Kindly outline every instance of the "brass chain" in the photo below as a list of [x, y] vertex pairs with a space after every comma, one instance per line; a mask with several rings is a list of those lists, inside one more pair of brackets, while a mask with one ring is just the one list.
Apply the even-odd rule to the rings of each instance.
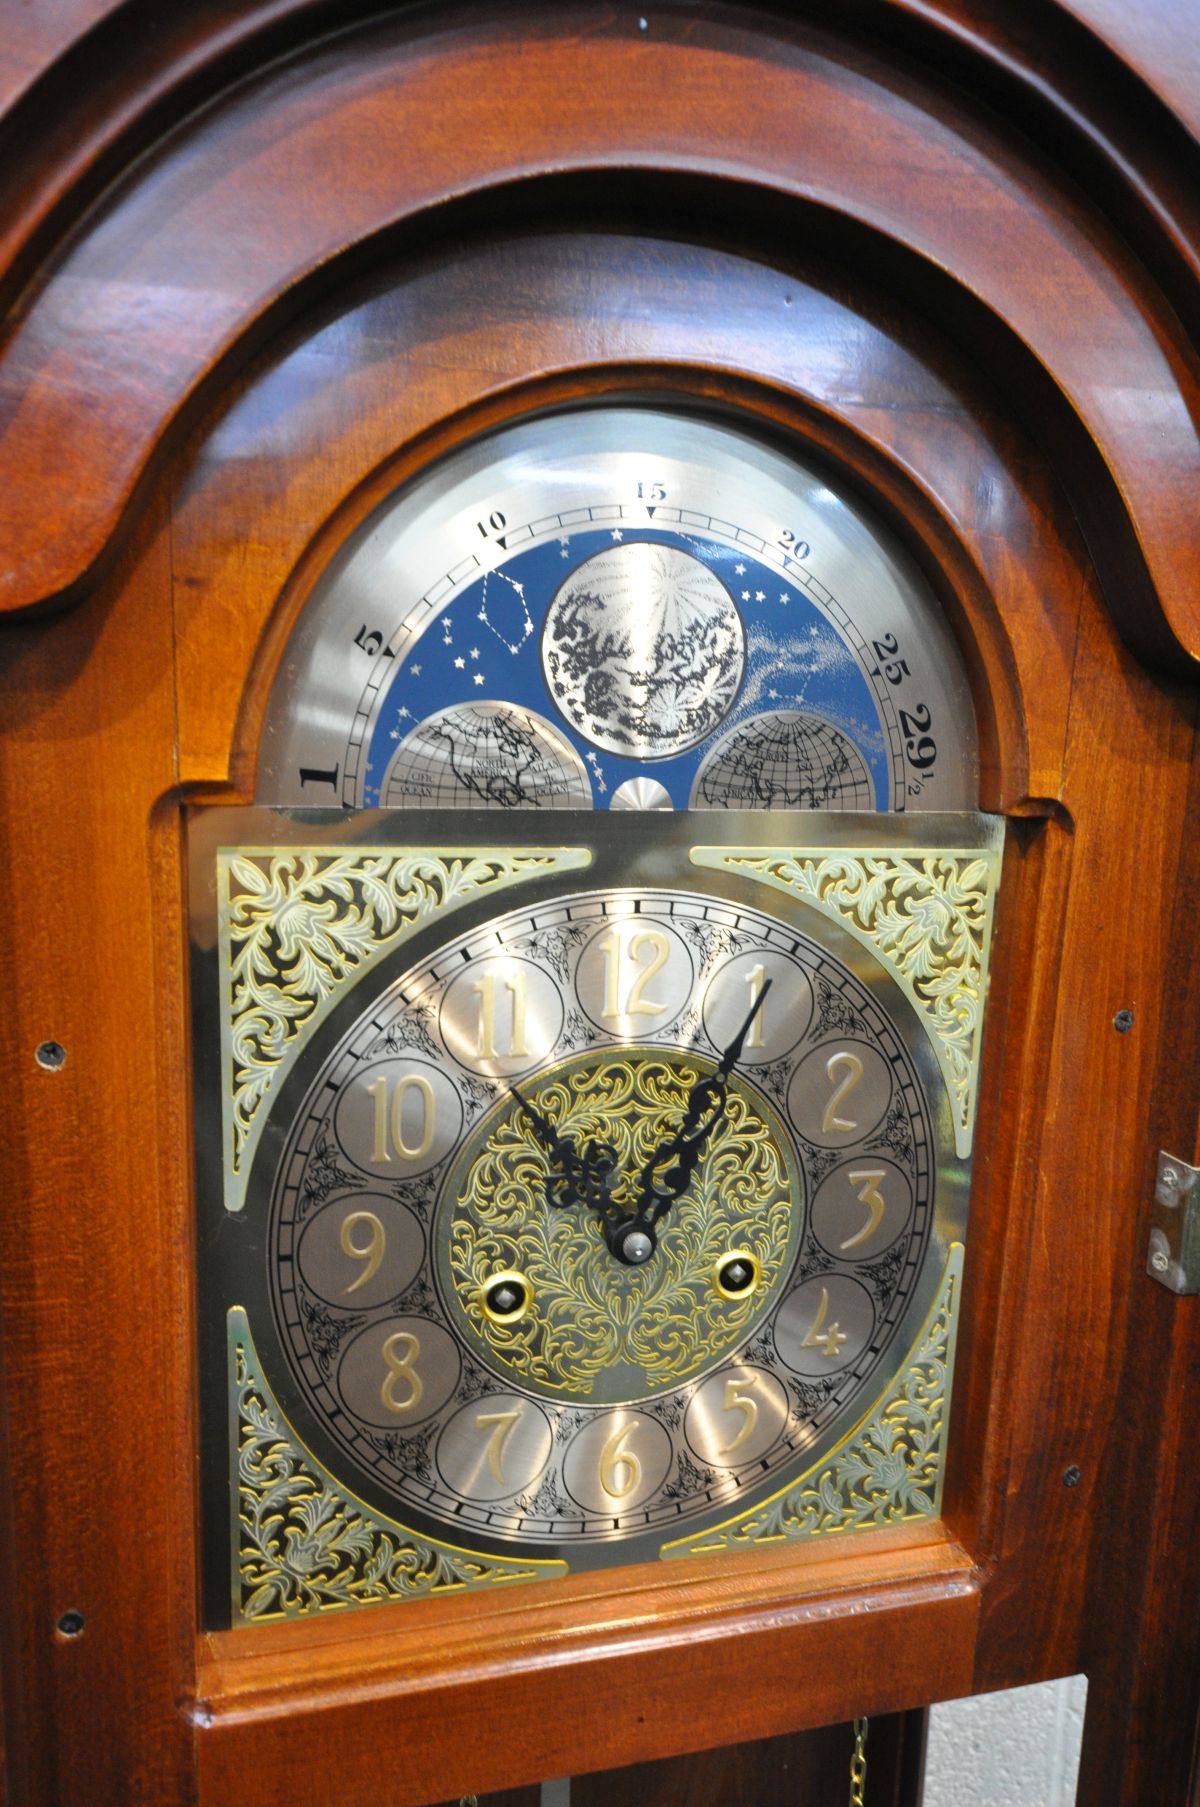
[[471, 1794], [460, 1797], [459, 1807], [478, 1807], [478, 1798], [475, 1794]]
[[864, 1807], [864, 1790], [867, 1768], [865, 1751], [868, 1729], [868, 1720], [865, 1716], [855, 1719], [854, 1726], [855, 1744], [850, 1766], [850, 1807]]

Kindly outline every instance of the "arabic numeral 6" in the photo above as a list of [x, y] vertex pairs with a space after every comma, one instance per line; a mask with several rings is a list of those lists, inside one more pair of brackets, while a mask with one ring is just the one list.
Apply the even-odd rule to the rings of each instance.
[[784, 549], [786, 555], [797, 560], [805, 560], [811, 556], [811, 548], [809, 542], [798, 537], [793, 530], [785, 529], [778, 535], [778, 542]]
[[936, 740], [927, 732], [931, 726], [931, 714], [927, 705], [921, 703], [912, 711], [900, 710], [900, 724], [906, 747], [906, 755], [910, 765], [919, 770], [928, 770], [934, 763], [937, 756]]

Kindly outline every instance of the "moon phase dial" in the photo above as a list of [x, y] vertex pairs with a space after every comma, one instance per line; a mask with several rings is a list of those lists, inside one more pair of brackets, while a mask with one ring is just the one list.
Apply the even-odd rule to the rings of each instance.
[[[475, 1547], [566, 1553], [575, 1565], [645, 1553], [784, 1484], [853, 1421], [927, 1305], [941, 1115], [889, 992], [784, 920], [731, 899], [690, 890], [597, 888], [513, 910], [451, 937], [312, 1038], [289, 1085], [287, 1113], [257, 1156], [247, 1208], [263, 1212], [275, 1386], [321, 1457], [379, 1509]], [[698, 1137], [644, 1264], [614, 1260], [586, 1185], [563, 1186], [563, 1172], [593, 1174], [619, 1209], [633, 1208], [693, 1123]], [[711, 1119], [696, 1107], [741, 1028], [744, 1042]]]
[[976, 729], [963, 665], [931, 592], [892, 536], [831, 479], [730, 426], [644, 408], [602, 408], [526, 421], [470, 444], [378, 507], [317, 581], [294, 631], [268, 706], [258, 781], [259, 800], [279, 804], [413, 807], [903, 810], [968, 808], [977, 796]]

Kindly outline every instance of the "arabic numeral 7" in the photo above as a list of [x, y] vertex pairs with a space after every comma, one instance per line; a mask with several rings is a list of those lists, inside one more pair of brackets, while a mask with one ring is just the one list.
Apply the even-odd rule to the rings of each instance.
[[797, 560], [805, 560], [811, 556], [811, 548], [809, 542], [797, 536], [793, 530], [785, 529], [778, 535], [778, 542], [784, 549], [786, 555]]
[[926, 770], [934, 764], [937, 756], [937, 745], [935, 740], [928, 732], [931, 726], [931, 714], [927, 705], [919, 704], [911, 711], [903, 710], [899, 711], [901, 731], [905, 739], [906, 755], [910, 765], [919, 770]]

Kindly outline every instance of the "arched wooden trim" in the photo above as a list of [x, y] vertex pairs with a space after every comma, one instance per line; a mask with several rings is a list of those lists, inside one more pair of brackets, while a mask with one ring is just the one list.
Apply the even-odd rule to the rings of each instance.
[[[769, 436], [788, 435], [801, 455], [836, 467], [883, 511], [940, 592], [974, 678], [983, 753], [983, 797], [987, 807], [1022, 811], [1059, 796], [1084, 552], [1064, 497], [1035, 451], [975, 373], [880, 293], [856, 284], [853, 308], [840, 298], [836, 271], [780, 271], [736, 251], [566, 225], [457, 239], [372, 274], [335, 314], [295, 324], [286, 341], [265, 351], [231, 398], [182, 452], [173, 513], [181, 780], [252, 797], [261, 717], [279, 656], [313, 581], [352, 530], [386, 493], [461, 440], [528, 411], [576, 406], [602, 395], [692, 399], [737, 412]], [[735, 358], [712, 306], [716, 297], [739, 324]], [[246, 484], [251, 471], [271, 471], [269, 483]], [[225, 654], [214, 670], [212, 644]]]
[[[83, 230], [17, 323], [0, 366], [0, 393], [11, 407], [0, 449], [0, 490], [16, 569], [3, 588], [9, 609], [65, 595], [104, 551], [166, 431], [188, 399], [316, 271], [385, 229], [427, 217], [453, 197], [570, 168], [607, 172], [614, 186], [652, 169], [686, 182], [700, 171], [810, 203], [888, 244], [907, 242], [930, 273], [949, 272], [1030, 354], [1069, 406], [1124, 505], [1134, 598], [1124, 626], [1146, 657], [1200, 652], [1200, 625], [1183, 558], [1200, 448], [1192, 413], [1196, 382], [1173, 318], [1126, 249], [1078, 194], [933, 81], [902, 78], [858, 47], [733, 9], [697, 20], [670, 9], [646, 32], [587, 5], [542, 14], [517, 38], [507, 17], [473, 13], [465, 23], [419, 35], [416, 15], [334, 39], [234, 92], [159, 148]], [[352, 190], [332, 186], [325, 173], [348, 159], [360, 175]], [[690, 104], [699, 90], [726, 96], [720, 120]], [[1142, 399], [1135, 417], [1123, 403], [1130, 390]]]

